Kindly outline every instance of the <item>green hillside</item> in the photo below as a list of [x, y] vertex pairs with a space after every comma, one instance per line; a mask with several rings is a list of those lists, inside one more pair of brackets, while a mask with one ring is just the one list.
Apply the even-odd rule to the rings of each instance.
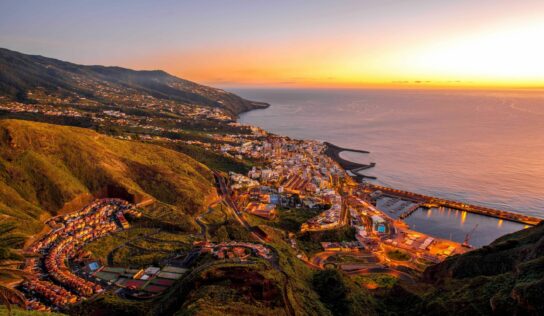
[[119, 95], [125, 93], [152, 96], [158, 99], [173, 100], [187, 104], [202, 105], [223, 109], [232, 114], [236, 114], [257, 108], [262, 108], [269, 105], [265, 103], [250, 101], [223, 90], [202, 85], [173, 76], [163, 71], [139, 71], [118, 67], [92, 66], [80, 65], [41, 56], [23, 54], [0, 47], [0, 94], [21, 101], [27, 101], [27, 92], [37, 88], [44, 89], [47, 93], [62, 96], [71, 95], [75, 93], [101, 103], [110, 103], [109, 98], [96, 92], [107, 85], [112, 95]]
[[418, 306], [417, 314], [441, 315], [540, 315], [544, 314], [542, 295], [544, 291], [544, 223], [540, 225], [501, 237], [489, 245], [462, 255], [453, 257], [440, 264], [431, 267], [426, 270], [424, 276], [427, 282], [431, 283], [433, 287], [422, 299]]
[[[42, 312], [25, 310], [22, 309], [14, 306], [11, 311], [11, 316], [40, 316], [44, 315], [53, 316], [61, 316], [66, 315], [60, 313], [50, 312], [46, 314]], [[0, 305], [0, 316], [8, 316], [10, 315], [6, 307], [2, 305]]]
[[168, 209], [168, 217], [172, 222], [176, 221], [176, 215], [185, 218], [203, 209], [213, 193], [213, 177], [208, 168], [185, 155], [159, 146], [137, 142], [120, 140], [108, 137], [87, 129], [16, 120], [0, 120], [0, 217], [2, 222], [15, 224], [19, 233], [29, 235], [42, 230], [44, 218], [57, 213], [67, 202], [90, 195], [120, 197], [137, 203], [152, 199], [160, 201], [161, 209]]

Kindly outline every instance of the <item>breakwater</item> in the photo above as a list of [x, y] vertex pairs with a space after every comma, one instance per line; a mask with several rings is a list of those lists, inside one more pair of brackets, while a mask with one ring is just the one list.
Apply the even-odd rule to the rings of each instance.
[[358, 172], [374, 167], [376, 165], [373, 161], [369, 164], [363, 164], [347, 160], [340, 157], [340, 153], [344, 151], [367, 154], [370, 153], [369, 151], [354, 149], [340, 147], [330, 143], [324, 142], [325, 147], [326, 145], [325, 154], [330, 157], [338, 163], [344, 169], [354, 174], [358, 181], [359, 181], [365, 178], [376, 179], [376, 177], [371, 176], [367, 176], [362, 174]]
[[414, 213], [418, 209], [423, 205], [421, 204], [415, 204], [410, 207], [398, 217], [401, 219], [404, 219], [408, 217]]
[[468, 212], [501, 219], [520, 223], [528, 225], [536, 225], [540, 223], [542, 219], [534, 217], [506, 211], [454, 201], [420, 194], [391, 188], [374, 184], [366, 183], [362, 185], [367, 192], [373, 192], [380, 191], [385, 195], [407, 199], [419, 203], [423, 207], [431, 208], [434, 207], [445, 207]]

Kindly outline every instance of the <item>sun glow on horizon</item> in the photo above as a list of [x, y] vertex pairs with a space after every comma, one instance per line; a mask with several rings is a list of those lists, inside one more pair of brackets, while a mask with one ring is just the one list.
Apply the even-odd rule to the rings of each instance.
[[[467, 35], [461, 34], [450, 38], [426, 39], [402, 50], [394, 47], [382, 52], [363, 45], [357, 45], [345, 39], [338, 39], [322, 48], [323, 43], [307, 41], [305, 45], [294, 47], [289, 43], [277, 44], [274, 49], [268, 50], [258, 47], [244, 51], [232, 50], [215, 59], [209, 53], [193, 52], [191, 56], [186, 54], [180, 57], [174, 55], [167, 58], [166, 64], [177, 64], [176, 68], [182, 68], [176, 75], [193, 77], [197, 80], [216, 85], [281, 86], [308, 87], [422, 87], [513, 87], [544, 88], [544, 40], [544, 22], [537, 21], [514, 26], [505, 25]], [[187, 56], [195, 62], [190, 66], [184, 65]], [[224, 72], [225, 78], [216, 75]]]
[[356, 60], [345, 62], [349, 67], [337, 69], [338, 85], [354, 86], [359, 85], [411, 86], [492, 87], [544, 87], [544, 63], [542, 59], [544, 54], [544, 38], [544, 21], [538, 21], [514, 26], [507, 25], [472, 34], [456, 36], [424, 43], [393, 54], [385, 54], [378, 59], [367, 60], [363, 57], [361, 61]]
[[[232, 87], [377, 88], [544, 88], [544, 14], [544, 2], [536, 0], [524, 0], [516, 3], [505, 0], [468, 1], [462, 0], [456, 2], [425, 0], [413, 2], [393, 1], [345, 1], [332, 6], [327, 1], [316, 1], [294, 4], [288, 1], [281, 5], [268, 3], [233, 1], [238, 7], [216, 5], [212, 13], [204, 4], [194, 4], [196, 12], [200, 9], [210, 14], [210, 19], [198, 18], [188, 13], [183, 4], [172, 5], [169, 15], [153, 6], [146, 9], [145, 15], [149, 14], [160, 23], [148, 25], [134, 24], [128, 33], [117, 29], [115, 25], [94, 25], [102, 32], [90, 35], [94, 40], [77, 44], [84, 45], [74, 55], [89, 54], [88, 59], [63, 59], [86, 64], [117, 65], [137, 69], [161, 69], [180, 77], [201, 83], [226, 88]], [[52, 48], [60, 50], [65, 42], [51, 41]], [[243, 12], [250, 6], [256, 14], [248, 15]], [[48, 56], [63, 58], [56, 55], [43, 53]]]
[[544, 53], [544, 27], [544, 21], [537, 22], [515, 27], [504, 27], [498, 30], [493, 30], [458, 38], [441, 41], [414, 53], [417, 55], [406, 58], [411, 63], [404, 65], [406, 69], [410, 69], [415, 73], [419, 72], [428, 78], [460, 78], [474, 83], [528, 85], [534, 84], [539, 85], [544, 84], [544, 63], [542, 59]]

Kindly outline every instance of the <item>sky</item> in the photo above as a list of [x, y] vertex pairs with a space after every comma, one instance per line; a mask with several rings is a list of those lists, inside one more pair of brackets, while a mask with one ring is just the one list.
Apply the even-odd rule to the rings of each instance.
[[378, 86], [421, 87], [544, 87], [544, 0], [431, 0], [320, 1], [202, 0], [187, 1], [93, 0], [0, 0], [0, 47], [85, 64], [115, 65], [137, 69], [161, 69], [180, 77], [202, 83], [222, 87], [373, 87]]

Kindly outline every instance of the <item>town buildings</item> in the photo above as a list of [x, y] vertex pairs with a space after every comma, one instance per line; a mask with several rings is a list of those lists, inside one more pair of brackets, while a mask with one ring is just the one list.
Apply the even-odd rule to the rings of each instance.
[[27, 254], [34, 256], [26, 260], [24, 270], [35, 276], [21, 284], [25, 290], [36, 294], [53, 306], [61, 307], [78, 302], [82, 297], [89, 297], [104, 290], [99, 284], [83, 278], [73, 273], [69, 265], [69, 261], [77, 257], [81, 248], [87, 243], [129, 226], [123, 214], [130, 214], [135, 217], [139, 217], [139, 212], [133, 209], [133, 206], [126, 201], [118, 199], [104, 199], [97, 200], [78, 211], [50, 219], [47, 223], [53, 229], [26, 249]]

